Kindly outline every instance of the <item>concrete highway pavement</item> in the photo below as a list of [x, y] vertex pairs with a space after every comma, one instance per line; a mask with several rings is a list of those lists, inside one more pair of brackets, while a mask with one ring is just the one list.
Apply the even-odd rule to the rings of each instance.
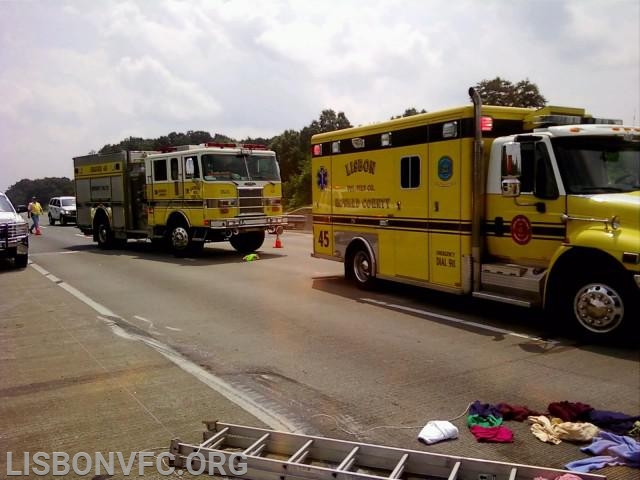
[[[100, 251], [72, 227], [47, 227], [43, 236], [32, 240], [32, 267], [23, 272], [5, 271], [0, 278], [18, 277], [22, 286], [35, 279], [36, 266], [50, 281], [39, 278], [51, 295], [39, 301], [50, 315], [65, 317], [84, 310], [85, 323], [80, 330], [91, 336], [98, 330], [112, 336], [111, 355], [131, 349], [138, 355], [159, 355], [145, 337], [178, 352], [183, 359], [209, 373], [214, 384], [199, 383], [217, 399], [222, 397], [214, 382], [222, 381], [242, 397], [241, 411], [222, 409], [218, 419], [237, 423], [282, 425], [310, 433], [422, 449], [415, 437], [421, 426], [431, 419], [450, 419], [460, 414], [472, 400], [494, 403], [501, 401], [543, 410], [551, 401], [567, 400], [587, 402], [598, 408], [632, 413], [638, 408], [639, 374], [637, 351], [624, 347], [580, 344], [570, 339], [543, 339], [534, 314], [508, 307], [500, 308], [403, 287], [388, 287], [372, 292], [360, 292], [344, 282], [341, 265], [309, 258], [311, 235], [287, 232], [282, 238], [284, 249], [272, 249], [273, 238], [267, 238], [258, 262], [246, 262], [226, 245], [209, 246], [199, 259], [179, 259], [151, 250], [150, 246], [132, 243], [123, 251]], [[463, 417], [454, 421], [461, 431], [460, 440], [428, 447], [428, 451], [557, 467], [582, 455], [574, 444], [546, 445], [534, 439], [523, 424], [508, 425], [516, 431], [516, 442], [510, 445], [480, 444], [466, 431]], [[106, 318], [59, 285], [68, 285], [113, 314]], [[160, 372], [153, 381], [141, 363], [141, 377], [157, 387], [174, 376]], [[212, 415], [195, 408], [190, 427]], [[28, 314], [27, 302], [12, 309], [11, 317]], [[625, 478], [625, 469], [614, 469], [609, 478]], [[119, 333], [137, 341], [126, 341], [112, 334]], [[21, 386], [41, 381], [23, 378]], [[139, 362], [134, 358], [124, 362], [132, 366]], [[10, 329], [4, 340], [18, 334]], [[32, 393], [35, 402], [41, 394]]]

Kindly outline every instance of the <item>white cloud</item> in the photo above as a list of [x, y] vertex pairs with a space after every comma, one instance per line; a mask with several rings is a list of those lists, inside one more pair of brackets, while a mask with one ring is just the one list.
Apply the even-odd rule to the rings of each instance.
[[535, 2], [415, 0], [345, 0], [338, 2], [283, 0], [195, 0], [85, 1], [73, 0], [62, 2], [0, 2], [0, 190], [23, 178], [72, 175], [71, 157], [131, 135], [154, 137], [174, 131], [205, 130], [237, 137], [276, 135], [286, 129], [301, 129], [327, 108], [345, 112], [354, 125], [382, 121], [411, 107], [433, 110], [467, 103], [467, 88], [483, 79], [499, 76], [515, 81], [527, 78], [538, 85], [550, 103], [584, 107], [594, 115], [616, 117], [638, 122], [640, 114], [640, 7], [636, 0], [540, 0]]

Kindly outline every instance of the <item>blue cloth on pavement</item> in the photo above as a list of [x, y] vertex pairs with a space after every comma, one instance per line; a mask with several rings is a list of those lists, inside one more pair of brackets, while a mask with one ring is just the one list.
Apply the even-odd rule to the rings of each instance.
[[640, 416], [631, 416], [624, 413], [611, 411], [599, 410], [594, 409], [586, 414], [586, 421], [590, 422], [599, 427], [619, 435], [624, 435], [629, 433], [633, 428], [635, 421], [640, 420]]
[[483, 417], [487, 417], [492, 416], [498, 419], [502, 419], [503, 415], [499, 408], [495, 405], [481, 403], [478, 399], [470, 406], [468, 415], [478, 415]]
[[585, 473], [608, 466], [612, 466], [621, 465], [636, 468], [640, 468], [640, 442], [628, 436], [622, 436], [605, 431], [601, 431], [589, 446], [581, 448], [581, 451], [598, 456], [577, 460], [566, 464], [565, 467], [569, 470]]

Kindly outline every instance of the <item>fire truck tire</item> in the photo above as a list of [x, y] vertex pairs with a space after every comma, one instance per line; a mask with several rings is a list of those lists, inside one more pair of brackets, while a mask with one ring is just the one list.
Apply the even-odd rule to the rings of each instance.
[[265, 238], [265, 231], [254, 231], [252, 232], [241, 233], [231, 236], [229, 240], [232, 247], [241, 253], [250, 253], [256, 251], [263, 245]]
[[346, 277], [354, 281], [357, 286], [362, 289], [371, 289], [375, 282], [375, 278], [372, 273], [373, 264], [370, 254], [364, 246], [358, 246], [353, 250], [351, 251], [345, 264], [345, 273]]
[[187, 255], [189, 251], [191, 240], [188, 228], [184, 223], [178, 223], [171, 226], [169, 237], [169, 244], [172, 251], [175, 256], [180, 257]]
[[97, 237], [98, 247], [102, 249], [111, 249], [114, 245], [114, 237], [113, 233], [110, 228], [108, 221], [101, 217], [97, 224]]
[[591, 274], [584, 272], [579, 272], [568, 283], [560, 300], [563, 316], [574, 319], [574, 325], [579, 327], [579, 334], [589, 337], [598, 338], [620, 337], [630, 330], [631, 318], [637, 318], [638, 310], [638, 302], [634, 300], [631, 290], [632, 285], [625, 284], [622, 278], [616, 275]]

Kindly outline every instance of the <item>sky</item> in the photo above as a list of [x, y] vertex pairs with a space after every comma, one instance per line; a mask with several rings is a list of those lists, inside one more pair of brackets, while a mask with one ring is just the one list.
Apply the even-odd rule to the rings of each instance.
[[0, 0], [0, 192], [24, 178], [73, 177], [73, 158], [130, 136], [154, 138], [173, 132], [202, 130], [238, 138], [275, 136], [289, 129], [300, 130], [319, 117], [324, 108], [344, 113], [354, 126], [386, 120], [412, 107], [429, 111], [469, 104], [468, 87], [498, 76], [513, 82], [527, 79], [537, 85], [550, 104], [585, 108], [593, 116], [622, 119], [626, 124], [640, 125], [640, 2], [636, 0], [127, 0], [70, 1], [54, 0]]

